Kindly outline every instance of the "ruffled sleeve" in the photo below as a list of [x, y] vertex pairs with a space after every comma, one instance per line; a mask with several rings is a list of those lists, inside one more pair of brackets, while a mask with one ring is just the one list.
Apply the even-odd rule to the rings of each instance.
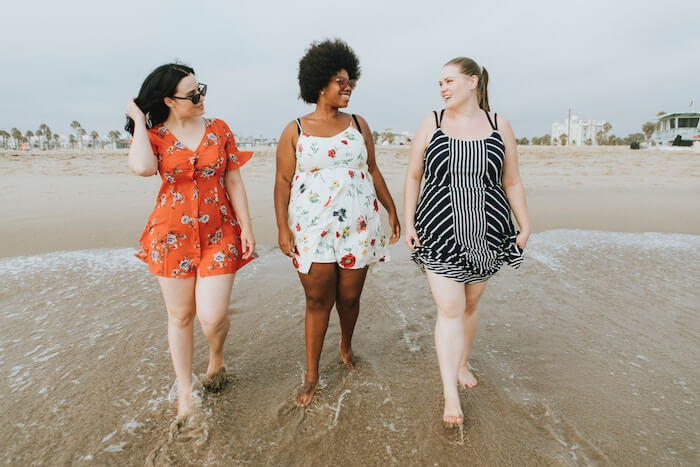
[[156, 128], [148, 129], [147, 133], [152, 150], [153, 154], [157, 157], [159, 156], [161, 152], [159, 143], [163, 140], [157, 126]]
[[222, 126], [224, 130], [226, 161], [226, 170], [234, 170], [239, 168], [247, 162], [252, 157], [253, 153], [252, 151], [239, 151], [236, 145], [234, 136], [227, 124], [225, 122], [221, 121]]

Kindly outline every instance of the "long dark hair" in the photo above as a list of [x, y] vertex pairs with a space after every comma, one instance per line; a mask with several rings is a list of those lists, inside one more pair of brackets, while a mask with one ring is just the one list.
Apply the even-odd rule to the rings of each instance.
[[478, 65], [473, 59], [465, 57], [457, 57], [446, 63], [445, 66], [450, 65], [457, 65], [461, 68], [461, 72], [466, 76], [474, 75], [478, 77], [477, 94], [480, 108], [488, 112], [490, 109], [488, 101], [488, 84], [489, 76], [486, 68]]
[[[135, 100], [138, 107], [143, 111], [146, 116], [146, 122], [147, 128], [151, 128], [166, 120], [169, 114], [169, 109], [164, 102], [164, 97], [172, 97], [175, 93], [177, 86], [181, 79], [191, 74], [195, 74], [194, 69], [186, 65], [178, 63], [171, 63], [160, 66], [150, 73], [145, 79]], [[125, 130], [133, 135], [134, 129], [134, 122], [131, 118], [127, 117], [127, 121], [125, 126]]]

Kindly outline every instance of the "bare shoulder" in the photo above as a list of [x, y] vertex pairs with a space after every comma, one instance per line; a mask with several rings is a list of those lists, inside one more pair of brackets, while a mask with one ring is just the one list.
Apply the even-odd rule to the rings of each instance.
[[358, 114], [351, 114], [351, 116], [354, 116], [358, 121], [360, 125], [363, 130], [365, 129], [369, 130], [369, 125], [365, 118]]
[[500, 113], [497, 113], [489, 112], [489, 114], [492, 120], [497, 125], [500, 130], [502, 126], [504, 129], [508, 129], [512, 131], [512, 128], [509, 121], [506, 117], [506, 116]]

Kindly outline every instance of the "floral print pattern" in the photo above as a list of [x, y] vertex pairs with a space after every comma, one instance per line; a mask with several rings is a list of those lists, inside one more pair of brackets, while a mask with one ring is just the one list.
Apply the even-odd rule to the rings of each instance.
[[334, 262], [347, 269], [360, 269], [376, 262], [388, 259], [387, 238], [382, 230], [375, 190], [367, 166], [367, 150], [361, 133], [351, 125], [346, 130], [332, 137], [314, 137], [303, 132], [299, 135], [296, 154], [296, 168], [292, 184], [288, 213], [289, 225], [295, 237], [296, 256], [292, 260], [294, 267], [304, 274], [308, 272], [313, 262], [329, 263]]
[[199, 271], [199, 276], [233, 273], [257, 256], [242, 260], [240, 235], [241, 231], [224, 184], [225, 171], [237, 169], [250, 159], [252, 152], [238, 151], [234, 136], [225, 121], [205, 119], [205, 133], [198, 147], [193, 151], [183, 144], [162, 124], [147, 131], [154, 154], [157, 158], [162, 182], [155, 206], [140, 240], [141, 249], [135, 255], [148, 264], [150, 271], [158, 276], [176, 278], [192, 277]]

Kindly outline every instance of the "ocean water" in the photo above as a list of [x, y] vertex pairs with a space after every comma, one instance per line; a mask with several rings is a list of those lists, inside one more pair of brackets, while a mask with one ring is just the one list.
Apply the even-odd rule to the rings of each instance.
[[[225, 349], [231, 379], [222, 393], [206, 394], [195, 380], [194, 388], [201, 405], [199, 416], [177, 433], [169, 428], [175, 413], [173, 372], [167, 347], [166, 316], [157, 282], [129, 249], [76, 251], [0, 259], [0, 414], [0, 462], [9, 465], [161, 465], [212, 464], [321, 465], [341, 462], [352, 465], [700, 465], [700, 411], [698, 407], [700, 336], [700, 235], [555, 230], [532, 235], [524, 264], [518, 271], [505, 267], [490, 281], [480, 305], [480, 323], [471, 361], [481, 384], [461, 394], [466, 423], [459, 429], [443, 425], [441, 388], [432, 335], [436, 312], [426, 282], [402, 245], [393, 248], [393, 261], [369, 272], [353, 346], [358, 359], [357, 371], [347, 372], [338, 355], [339, 325], [333, 316], [321, 360], [321, 385], [310, 407], [298, 410], [292, 397], [303, 376], [303, 291], [288, 259], [271, 247], [261, 247], [259, 258], [238, 273], [230, 306], [231, 328]], [[207, 343], [196, 326], [195, 375], [207, 369]]]

